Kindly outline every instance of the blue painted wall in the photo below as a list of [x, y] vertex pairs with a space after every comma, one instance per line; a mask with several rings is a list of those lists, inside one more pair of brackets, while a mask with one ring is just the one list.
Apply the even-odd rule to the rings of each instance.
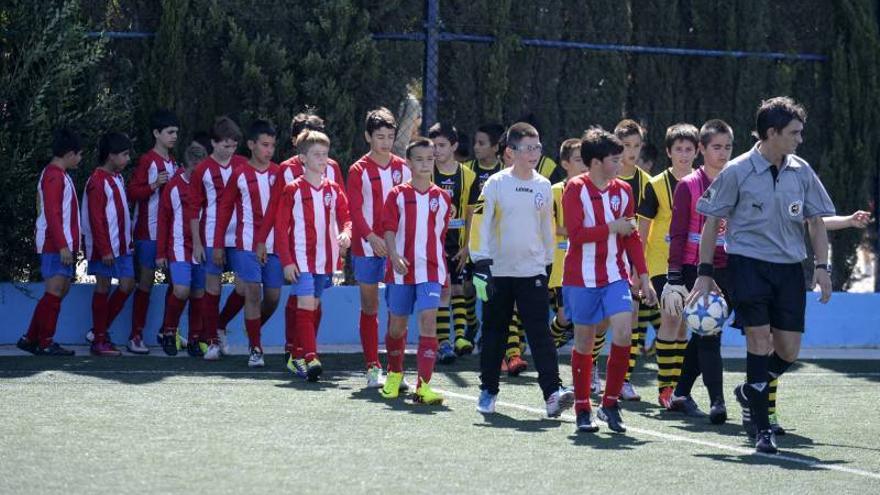
[[[863, 294], [835, 293], [827, 305], [818, 304], [816, 294], [808, 294], [807, 328], [802, 347], [880, 347], [880, 294]], [[319, 344], [358, 344], [359, 297], [357, 287], [335, 287], [325, 292], [323, 298], [323, 319], [318, 338]], [[18, 284], [2, 283], [0, 287], [0, 316], [3, 322], [0, 332], [0, 344], [13, 344], [26, 330], [36, 303], [43, 291], [43, 284]], [[74, 285], [63, 303], [56, 336], [57, 341], [64, 344], [83, 344], [85, 334], [91, 326], [91, 284]], [[144, 338], [149, 343], [155, 342], [155, 335], [162, 321], [165, 287], [161, 284], [153, 290]], [[263, 343], [268, 346], [279, 346], [284, 344], [283, 319], [283, 306], [288, 291], [285, 286], [279, 309], [263, 329]], [[111, 327], [111, 339], [118, 344], [124, 344], [129, 336], [131, 317], [131, 299]], [[236, 345], [247, 345], [240, 314], [230, 326], [231, 344]], [[744, 339], [736, 329], [724, 332], [723, 345], [744, 347]], [[415, 342], [419, 333], [413, 320], [409, 332], [409, 342]], [[380, 310], [380, 335], [384, 336], [385, 312], [383, 303]], [[225, 298], [232, 286], [225, 286], [223, 293]], [[186, 310], [180, 326], [186, 328]]]

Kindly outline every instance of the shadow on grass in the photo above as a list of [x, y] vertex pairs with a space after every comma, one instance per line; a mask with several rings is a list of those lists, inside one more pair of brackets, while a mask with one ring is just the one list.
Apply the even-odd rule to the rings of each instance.
[[[695, 457], [710, 459], [716, 461], [748, 466], [773, 465], [783, 469], [795, 471], [818, 471], [824, 469], [816, 464], [831, 465], [835, 465], [839, 466], [849, 464], [849, 461], [839, 460], [821, 460], [817, 458], [796, 453], [785, 450], [780, 450], [780, 455], [760, 454], [745, 454], [744, 455], [718, 453], [712, 454], [704, 453], [694, 454]], [[801, 462], [791, 462], [792, 458]]]
[[430, 416], [440, 413], [447, 413], [452, 411], [447, 405], [428, 405], [415, 403], [410, 399], [410, 394], [401, 392], [400, 396], [396, 399], [386, 399], [381, 396], [378, 389], [371, 388], [371, 389], [364, 388], [351, 392], [349, 399], [363, 401], [383, 406], [389, 410], [408, 413], [410, 414]]
[[497, 412], [493, 414], [482, 414], [483, 422], [474, 423], [475, 426], [485, 428], [509, 429], [526, 433], [537, 433], [556, 429], [565, 424], [558, 420], [545, 418], [537, 419], [519, 419]]
[[598, 433], [576, 432], [568, 437], [575, 446], [589, 447], [598, 450], [613, 450], [617, 451], [624, 450], [632, 450], [652, 442], [630, 436], [626, 434], [611, 433], [607, 429]]

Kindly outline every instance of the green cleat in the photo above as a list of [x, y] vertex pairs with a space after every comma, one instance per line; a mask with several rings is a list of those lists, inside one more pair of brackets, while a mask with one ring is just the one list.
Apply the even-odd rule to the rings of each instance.
[[420, 377], [419, 381], [419, 385], [415, 393], [414, 398], [415, 403], [430, 405], [442, 405], [444, 398], [442, 395], [432, 390], [427, 382], [422, 381]]
[[393, 372], [389, 371], [386, 376], [385, 383], [380, 392], [381, 396], [386, 399], [395, 399], [399, 397], [401, 383], [403, 380], [403, 372]]

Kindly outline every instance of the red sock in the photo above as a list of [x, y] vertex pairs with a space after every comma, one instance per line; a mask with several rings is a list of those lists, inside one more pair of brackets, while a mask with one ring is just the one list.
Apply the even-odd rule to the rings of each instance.
[[248, 337], [250, 347], [261, 347], [261, 327], [260, 318], [254, 319], [245, 319], [245, 325]]
[[204, 297], [199, 297], [191, 296], [189, 300], [189, 310], [188, 314], [189, 318], [188, 342], [192, 343], [202, 340], [203, 334], [202, 310], [201, 305]]
[[94, 343], [104, 343], [107, 339], [107, 317], [108, 295], [104, 293], [93, 292], [92, 309]]
[[222, 329], [226, 329], [231, 320], [240, 312], [244, 304], [244, 296], [238, 294], [237, 292], [233, 291], [231, 295], [227, 299], [222, 310], [219, 315], [218, 324], [219, 324], [218, 328]]
[[320, 305], [319, 304], [315, 311], [315, 331], [316, 337], [317, 337], [321, 322], [322, 314], [322, 310]]
[[315, 333], [315, 311], [299, 308], [298, 307], [296, 319], [296, 331], [299, 341], [302, 345], [303, 352], [303, 356], [307, 361], [311, 361], [317, 357]]
[[[150, 298], [150, 292], [137, 289], [134, 292], [134, 297], [132, 317], [132, 327], [129, 339], [142, 338], [148, 310]], [[169, 287], [169, 294], [171, 291]]]
[[630, 346], [619, 346], [612, 343], [608, 360], [606, 364], [606, 386], [604, 395], [602, 399], [603, 407], [611, 407], [617, 404], [619, 396], [629, 364], [630, 350]]
[[211, 343], [219, 343], [217, 331], [218, 327], [219, 299], [219, 295], [210, 294], [206, 292], [202, 299], [201, 310], [202, 308], [202, 320], [205, 340]]
[[298, 298], [294, 295], [290, 295], [285, 305], [285, 321], [284, 325], [285, 329], [285, 350], [296, 358], [302, 357], [296, 354], [299, 344], [296, 329], [296, 320], [298, 305]]
[[117, 288], [109, 298], [107, 306], [107, 317], [106, 324], [108, 329], [123, 308], [131, 292], [125, 292]]
[[46, 296], [51, 295], [50, 293], [46, 292], [37, 303], [33, 313], [31, 322], [26, 334], [25, 337], [29, 342], [36, 343], [39, 341], [41, 333], [42, 321], [47, 310], [49, 303]]
[[430, 382], [434, 369], [436, 358], [436, 353], [438, 346], [438, 341], [436, 337], [432, 337], [420, 336], [419, 341], [417, 355], [417, 363], [418, 375], [420, 382]]
[[403, 372], [403, 368], [406, 340], [406, 336], [405, 334], [397, 338], [392, 337], [390, 333], [386, 333], [385, 340], [388, 364], [388, 370], [391, 372], [395, 372], [399, 373]]
[[168, 298], [165, 311], [163, 327], [166, 335], [169, 334], [173, 334], [179, 326], [179, 321], [186, 304], [186, 299], [182, 300], [175, 297]]
[[57, 322], [61, 307], [61, 298], [52, 294], [47, 292], [41, 300], [45, 300], [44, 313], [40, 319], [39, 330], [39, 347], [45, 348], [51, 345], [56, 330]]
[[590, 396], [591, 388], [591, 376], [593, 363], [592, 358], [592, 353], [582, 354], [572, 349], [571, 365], [575, 395], [575, 412], [587, 411], [591, 410]]
[[368, 315], [361, 311], [360, 316], [360, 335], [364, 357], [367, 366], [376, 365], [381, 366], [378, 354], [378, 315]]

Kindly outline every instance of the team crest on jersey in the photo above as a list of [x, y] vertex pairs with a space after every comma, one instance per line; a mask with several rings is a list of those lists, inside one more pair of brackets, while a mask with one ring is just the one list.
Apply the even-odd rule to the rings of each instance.
[[709, 188], [707, 188], [702, 195], [701, 198], [705, 200], [706, 202], [711, 203], [714, 195], [713, 189]]
[[269, 178], [269, 181], [270, 187], [274, 185], [276, 181], [276, 177], [275, 175], [271, 175]]
[[392, 173], [392, 180], [395, 185], [397, 185], [401, 183], [402, 179], [402, 175], [400, 171], [396, 170], [395, 169]]
[[323, 199], [325, 207], [329, 207], [331, 205], [332, 201], [332, 196], [329, 192], [324, 195]]
[[432, 198], [429, 202], [429, 208], [432, 213], [437, 211], [439, 207], [439, 200], [436, 198]]
[[792, 202], [788, 207], [788, 211], [790, 216], [795, 217], [799, 216], [802, 210], [802, 205], [803, 205], [802, 201], [798, 200], [799, 201]]
[[610, 205], [613, 211], [618, 213], [621, 205], [621, 200], [619, 195], [615, 195], [610, 197]]
[[536, 194], [535, 192], [534, 200], [536, 209], [540, 210], [544, 207], [546, 202], [544, 197], [542, 193], [538, 192]]

